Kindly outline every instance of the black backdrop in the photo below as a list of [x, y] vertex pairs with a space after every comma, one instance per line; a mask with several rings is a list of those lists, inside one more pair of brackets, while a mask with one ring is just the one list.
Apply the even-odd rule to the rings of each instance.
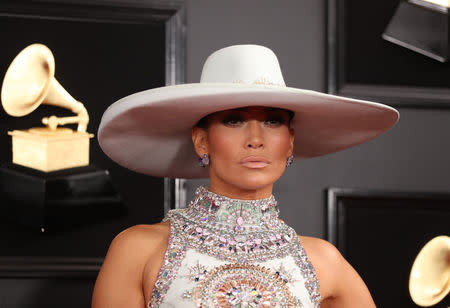
[[[9, 30], [2, 33], [3, 41], [9, 43], [0, 50], [0, 72], [5, 73], [11, 61], [19, 51], [31, 43], [38, 42], [45, 44], [52, 50], [55, 58], [55, 77], [70, 94], [84, 104], [90, 116], [90, 120], [87, 131], [96, 135], [90, 142], [90, 162], [99, 167], [109, 170], [114, 185], [121, 195], [128, 210], [128, 216], [116, 221], [103, 223], [98, 230], [94, 225], [64, 234], [37, 234], [36, 240], [31, 240], [29, 245], [13, 245], [20, 238], [22, 244], [33, 235], [20, 228], [3, 225], [4, 231], [0, 233], [0, 240], [7, 243], [8, 250], [2, 249], [2, 255], [59, 255], [104, 256], [107, 241], [120, 230], [131, 225], [141, 223], [152, 223], [160, 220], [163, 214], [163, 179], [140, 175], [119, 166], [112, 161], [101, 151], [96, 138], [97, 130], [104, 110], [115, 101], [134, 92], [164, 85], [165, 79], [165, 33], [163, 25], [151, 25], [119, 24], [96, 22], [35, 19], [31, 18], [1, 17], [0, 28]], [[0, 114], [1, 133], [0, 138], [1, 151], [0, 161], [5, 162], [11, 161], [11, 138], [6, 132], [10, 130], [41, 126], [40, 121], [42, 117], [54, 114], [62, 116], [71, 116], [71, 112], [59, 107], [41, 105], [35, 112], [23, 117], [14, 117], [7, 115], [3, 108]], [[5, 231], [13, 229], [18, 233], [6, 235]]]
[[394, 14], [399, 2], [398, 0], [368, 1], [347, 0], [342, 2], [346, 7], [345, 31], [347, 35], [345, 39], [345, 56], [347, 68], [345, 79], [348, 83], [384, 85], [396, 85], [420, 87], [450, 88], [450, 65], [442, 63], [382, 39], [382, 35]]
[[328, 91], [333, 94], [376, 101], [394, 106], [411, 107], [440, 107], [448, 108], [450, 99], [450, 63], [443, 63], [383, 39], [382, 35], [396, 11], [399, 0], [368, 1], [350, 0], [327, 0], [328, 20], [327, 30], [328, 54]]
[[[73, 6], [66, 10], [64, 5], [50, 7], [42, 5], [42, 14], [0, 14], [0, 31], [2, 38], [2, 47], [0, 51], [0, 73], [3, 77], [9, 65], [18, 52], [32, 43], [43, 43], [51, 49], [55, 58], [55, 77], [70, 94], [85, 105], [90, 117], [87, 131], [96, 135], [90, 142], [90, 162], [100, 168], [109, 170], [113, 184], [121, 196], [127, 209], [127, 215], [113, 219], [108, 219], [62, 231], [41, 233], [6, 221], [4, 213], [0, 215], [0, 308], [23, 307], [88, 307], [96, 274], [91, 268], [89, 276], [64, 272], [67, 259], [80, 264], [89, 260], [101, 260], [105, 255], [110, 242], [123, 229], [136, 224], [150, 224], [160, 221], [163, 216], [164, 192], [164, 180], [138, 174], [117, 165], [101, 151], [96, 136], [99, 123], [104, 110], [115, 101], [134, 92], [165, 85], [166, 59], [166, 31], [164, 18], [133, 21], [132, 15], [125, 9], [110, 9], [111, 13], [124, 12], [127, 18], [121, 20], [96, 7]], [[0, 163], [11, 162], [11, 138], [6, 131], [40, 126], [41, 117], [52, 115], [73, 116], [71, 112], [57, 107], [42, 105], [32, 113], [23, 117], [10, 117], [1, 107], [0, 114]], [[35, 271], [29, 264], [42, 259], [46, 265]], [[103, 13], [103, 18], [95, 18], [94, 8]], [[23, 260], [30, 272], [20, 270], [20, 264]], [[47, 12], [47, 8], [54, 9], [52, 14]], [[49, 258], [55, 260], [53, 264], [48, 262]], [[68, 125], [73, 129], [77, 125]], [[87, 14], [84, 19], [83, 9]], [[84, 270], [81, 264], [80, 273]]]
[[[385, 308], [419, 308], [409, 296], [409, 275], [415, 258], [423, 246], [434, 237], [441, 235], [449, 235], [450, 207], [450, 193], [434, 193], [377, 191], [333, 188], [328, 191], [328, 222], [327, 239], [335, 245], [346, 259], [357, 271], [367, 285], [377, 306]], [[446, 308], [450, 302], [450, 295], [432, 307], [437, 308]]]

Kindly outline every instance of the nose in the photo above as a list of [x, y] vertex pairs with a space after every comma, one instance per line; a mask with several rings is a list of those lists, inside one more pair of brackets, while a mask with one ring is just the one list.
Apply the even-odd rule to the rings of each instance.
[[247, 130], [247, 134], [246, 147], [249, 148], [254, 148], [254, 149], [258, 148], [263, 147], [264, 143], [263, 133], [260, 121], [254, 120], [250, 120], [252, 121], [248, 121]]

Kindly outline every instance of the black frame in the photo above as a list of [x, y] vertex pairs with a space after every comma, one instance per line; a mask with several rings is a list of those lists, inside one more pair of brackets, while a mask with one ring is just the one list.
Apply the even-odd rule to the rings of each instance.
[[[339, 238], [343, 236], [338, 231], [343, 227], [341, 217], [342, 213], [338, 211], [344, 206], [340, 201], [344, 198], [360, 198], [369, 200], [394, 199], [400, 200], [405, 199], [416, 199], [421, 200], [426, 199], [431, 202], [435, 200], [448, 200], [449, 205], [450, 207], [450, 193], [440, 192], [418, 192], [396, 191], [375, 190], [367, 189], [339, 188], [337, 187], [330, 187], [325, 191], [326, 227], [326, 239], [344, 253], [343, 248], [343, 241]], [[414, 208], [413, 204], [410, 208]]]
[[[346, 27], [346, 22], [349, 18], [347, 9], [348, 3], [359, 0], [327, 0], [327, 89], [329, 93], [339, 95], [356, 98], [371, 100], [383, 103], [396, 107], [442, 108], [450, 108], [450, 88], [439, 86], [408, 86], [405, 84], [390, 83], [382, 84], [369, 84], [362, 82], [356, 82], [347, 80], [348, 67], [351, 60], [346, 58], [346, 45], [348, 41], [348, 35]], [[365, 40], [382, 40], [381, 35], [377, 37], [367, 37], [364, 32], [366, 25], [361, 25], [360, 34], [358, 43], [364, 44]], [[377, 16], [379, 12], [366, 10], [359, 13], [367, 16]], [[403, 53], [411, 53], [413, 52], [405, 49]], [[367, 59], [367, 61], [373, 61], [376, 59]], [[400, 50], [404, 47], [397, 46]], [[370, 19], [366, 22], [370, 25]], [[425, 57], [422, 54], [417, 57]], [[390, 67], [386, 69], [389, 73]], [[393, 11], [388, 13], [393, 14]]]
[[[436, 236], [450, 233], [447, 221], [450, 217], [450, 192], [409, 192], [343, 188], [334, 188], [327, 188], [325, 192], [326, 226], [326, 237], [356, 269], [368, 286], [377, 305], [385, 307], [417, 307], [409, 297], [408, 285], [409, 273], [413, 262], [423, 245]], [[445, 300], [433, 306], [437, 308], [446, 306]]]
[[[165, 45], [166, 51], [165, 63], [166, 73], [166, 86], [185, 82], [186, 70], [186, 15], [184, 2], [179, 0], [172, 1], [156, 0], [141, 1], [111, 0], [104, 1], [100, 0], [81, 1], [69, 0], [31, 1], [15, 0], [5, 0], [0, 5], [0, 17], [30, 17], [51, 20], [70, 20], [96, 22], [111, 22], [119, 24], [142, 24], [165, 23], [166, 41]], [[12, 257], [0, 256], [0, 278], [87, 278], [91, 279], [96, 277], [103, 262], [103, 258], [77, 257], [49, 257], [24, 256]], [[174, 185], [174, 180], [164, 179], [164, 212], [174, 207], [173, 195], [175, 190]]]

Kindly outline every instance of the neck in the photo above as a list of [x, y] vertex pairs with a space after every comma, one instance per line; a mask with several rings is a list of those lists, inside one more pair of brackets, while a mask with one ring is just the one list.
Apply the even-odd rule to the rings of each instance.
[[210, 176], [210, 185], [208, 189], [210, 192], [230, 198], [244, 200], [254, 200], [268, 198], [272, 195], [273, 183], [262, 187], [252, 188], [244, 188], [234, 185], [226, 184], [218, 178]]

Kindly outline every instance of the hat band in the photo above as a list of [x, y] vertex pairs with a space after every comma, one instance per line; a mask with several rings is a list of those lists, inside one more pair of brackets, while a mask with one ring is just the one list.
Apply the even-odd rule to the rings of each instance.
[[283, 87], [285, 87], [285, 84], [281, 83], [277, 83], [270, 80], [264, 77], [259, 77], [261, 78], [258, 78], [252, 82], [246, 82], [242, 80], [235, 80], [231, 83], [249, 84], [270, 85], [273, 85]]

